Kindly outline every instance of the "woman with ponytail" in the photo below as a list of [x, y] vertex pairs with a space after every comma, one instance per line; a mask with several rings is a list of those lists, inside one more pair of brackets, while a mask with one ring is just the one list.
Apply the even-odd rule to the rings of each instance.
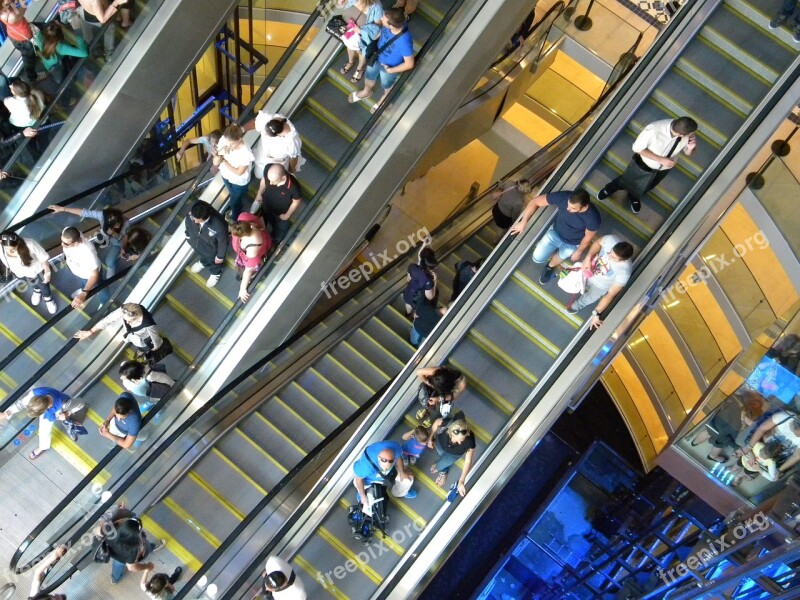
[[50, 283], [52, 272], [49, 262], [49, 255], [39, 243], [30, 238], [22, 238], [13, 232], [6, 232], [0, 235], [0, 262], [18, 278], [23, 279], [33, 286], [33, 291], [30, 303], [36, 307], [44, 298], [47, 311], [51, 314], [55, 314], [57, 306], [51, 292]]
[[41, 116], [44, 111], [45, 103], [44, 95], [38, 90], [34, 89], [28, 84], [20, 80], [17, 80], [10, 84], [10, 89], [12, 96], [5, 98], [3, 101], [10, 114], [9, 120], [12, 125], [21, 130], [33, 126]]

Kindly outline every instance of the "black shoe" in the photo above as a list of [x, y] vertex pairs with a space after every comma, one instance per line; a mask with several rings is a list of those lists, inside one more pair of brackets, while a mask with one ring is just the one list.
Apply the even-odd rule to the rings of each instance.
[[598, 200], [604, 200], [609, 196], [609, 192], [605, 189], [607, 188], [603, 188], [597, 193]]
[[181, 566], [177, 566], [179, 567], [176, 567], [172, 574], [168, 579], [169, 583], [174, 584], [180, 577], [182, 573], [183, 569]]
[[640, 212], [641, 208], [641, 204], [640, 200], [633, 198], [631, 198], [630, 202], [630, 206], [631, 210], [634, 214], [638, 214]]
[[571, 305], [570, 305], [566, 307], [566, 312], [571, 315], [577, 315], [579, 311], [579, 310], [575, 308]]
[[539, 279], [539, 283], [543, 285], [547, 284], [554, 276], [554, 268], [546, 265]]

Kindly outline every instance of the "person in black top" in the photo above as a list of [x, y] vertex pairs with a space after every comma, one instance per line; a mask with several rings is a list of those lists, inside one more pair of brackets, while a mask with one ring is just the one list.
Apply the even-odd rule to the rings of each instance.
[[483, 263], [483, 258], [476, 261], [461, 261], [455, 264], [455, 275], [453, 281], [450, 303], [454, 302], [463, 289], [464, 289]]
[[281, 164], [273, 164], [265, 171], [265, 175], [261, 181], [255, 202], [261, 210], [261, 215], [271, 228], [273, 240], [277, 243], [283, 239], [288, 231], [291, 224], [290, 219], [299, 207], [302, 201], [299, 183], [294, 176], [290, 175]]
[[209, 269], [210, 275], [206, 283], [207, 287], [212, 288], [217, 285], [222, 273], [224, 261], [228, 245], [228, 228], [222, 216], [209, 203], [202, 201], [198, 201], [193, 204], [185, 221], [185, 230], [186, 240], [199, 256], [199, 260], [190, 267], [191, 273], [198, 273], [205, 268]]
[[464, 461], [461, 475], [456, 486], [459, 494], [463, 497], [466, 493], [465, 481], [474, 461], [474, 456], [476, 445], [475, 434], [471, 431], [463, 411], [459, 411], [447, 417], [438, 419], [433, 423], [428, 443], [429, 448], [435, 448], [439, 456], [438, 460], [431, 468], [431, 473], [437, 475], [436, 485], [443, 488], [447, 481], [447, 475], [451, 466], [463, 457]]
[[414, 347], [418, 347], [431, 333], [442, 316], [442, 309], [438, 308], [435, 303], [431, 303], [421, 294], [414, 303], [413, 323], [410, 335], [410, 342]]

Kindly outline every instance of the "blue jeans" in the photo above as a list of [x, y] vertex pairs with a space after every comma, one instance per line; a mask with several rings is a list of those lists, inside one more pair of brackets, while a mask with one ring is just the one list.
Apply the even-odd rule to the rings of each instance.
[[229, 193], [229, 207], [233, 221], [237, 220], [239, 215], [242, 211], [242, 206], [243, 200], [246, 196], [248, 191], [248, 184], [242, 185], [233, 184], [223, 178], [225, 186]]
[[[94, 294], [99, 298], [99, 302], [102, 304], [106, 304], [111, 296], [111, 292], [108, 286]], [[83, 289], [89, 281], [85, 279], [79, 279], [82, 284]], [[103, 283], [102, 278], [97, 285], [101, 285]]]
[[425, 338], [412, 326], [410, 334], [410, 342], [415, 348], [419, 346]]
[[[783, 0], [781, 7], [781, 11], [787, 18], [791, 17], [795, 10], [796, 4], [796, 0]], [[795, 18], [797, 24], [800, 25], [800, 13], [799, 11]]]
[[534, 262], [540, 264], [548, 262], [557, 251], [559, 256], [562, 260], [566, 260], [574, 253], [579, 245], [568, 243], [562, 240], [555, 231], [552, 225], [537, 244], [534, 249], [532, 258]]
[[106, 268], [106, 279], [113, 277], [116, 273], [121, 251], [121, 246], [112, 242], [111, 241], [106, 249], [106, 254], [103, 260], [103, 263]]
[[448, 473], [451, 466], [462, 457], [458, 455], [451, 454], [442, 449], [439, 443], [433, 444], [439, 456], [439, 459], [436, 464], [436, 469], [440, 472]]
[[[125, 574], [127, 570], [126, 564], [118, 561], [112, 558], [111, 560], [112, 566], [112, 570], [111, 579], [112, 583], [116, 584]], [[141, 560], [143, 560], [153, 551], [155, 547], [155, 543], [151, 542], [148, 542], [148, 549], [144, 556]]]
[[399, 77], [399, 74], [391, 74], [386, 72], [381, 64], [377, 60], [373, 65], [366, 68], [365, 75], [366, 80], [371, 81], [375, 81], [376, 79], [380, 79], [380, 84], [384, 91], [390, 90]]

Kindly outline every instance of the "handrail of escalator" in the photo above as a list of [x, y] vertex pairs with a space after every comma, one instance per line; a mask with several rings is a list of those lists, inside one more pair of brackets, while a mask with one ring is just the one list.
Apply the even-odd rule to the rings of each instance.
[[623, 78], [633, 67], [638, 59], [635, 53], [644, 36], [644, 32], [640, 31], [635, 41], [627, 51], [621, 55], [613, 67], [604, 85], [603, 91], [601, 95], [615, 86], [616, 82]]
[[[490, 70], [495, 68], [509, 57], [521, 47], [525, 42], [541, 25], [552, 13], [557, 13], [554, 20], [558, 18], [564, 11], [574, 0], [570, 0], [566, 3], [562, 0], [560, 0], [549, 8], [541, 18], [537, 22], [530, 26], [523, 36], [521, 36], [523, 40], [520, 46], [512, 47], [507, 48], [489, 67]], [[550, 26], [547, 31], [549, 34]], [[546, 32], [545, 37], [548, 36]], [[535, 6], [533, 10], [535, 11]]]
[[[105, 31], [109, 27], [116, 22], [112, 19], [104, 24], [98, 31], [90, 43], [87, 44], [88, 50], [88, 55], [76, 61], [73, 67], [59, 86], [56, 92], [40, 116], [33, 128], [46, 124], [47, 119], [66, 90], [73, 82], [76, 76], [87, 60], [92, 58], [92, 51], [98, 44], [103, 42]], [[23, 142], [19, 144], [7, 161], [2, 170], [10, 173], [17, 164], [19, 158], [34, 138], [23, 138]]]
[[[271, 71], [237, 121], [242, 123], [253, 113], [256, 106], [277, 77], [281, 68], [285, 65], [323, 12], [327, 4], [332, 4], [335, 0], [330, 0], [319, 4]], [[193, 374], [193, 367], [211, 351], [227, 325], [235, 316], [241, 305], [237, 300], [198, 354], [194, 361], [178, 379], [171, 392], [163, 398], [144, 416], [143, 426], [181, 389], [181, 384]], [[360, 142], [388, 105], [385, 101], [368, 121], [357, 139], [316, 193], [314, 199], [323, 194], [333, 183], [345, 164], [351, 157]], [[113, 458], [120, 451], [119, 447], [109, 451], [72, 491], [50, 513], [60, 513], [77, 495]], [[309, 215], [307, 208], [300, 216], [287, 235], [251, 283], [254, 288], [269, 271], [276, 258], [289, 243], [294, 233]], [[86, 326], [90, 327], [101, 319], [141, 266], [141, 257], [129, 272], [105, 306]], [[190, 187], [183, 194], [182, 199], [177, 202], [174, 211], [176, 217], [189, 201], [210, 169], [210, 164], [205, 164]], [[9, 405], [18, 399], [37, 379], [57, 362], [59, 358], [55, 357], [49, 361], [32, 377], [5, 400], [4, 405]], [[15, 569], [21, 555], [33, 540], [40, 534], [49, 519], [45, 519], [26, 539], [17, 550], [12, 558], [11, 565]], [[173, 219], [165, 223], [155, 235], [143, 252], [143, 257], [151, 254], [165, 235]], [[437, 30], [440, 35], [449, 19], [445, 18], [417, 56], [422, 56], [433, 39], [438, 39]], [[64, 346], [67, 351], [75, 344], [76, 340], [71, 340]], [[16, 569], [21, 572], [32, 567], [32, 563]], [[400, 79], [400, 83], [410, 74], [406, 73]], [[447, 14], [451, 16], [455, 12], [452, 8]], [[395, 93], [400, 86], [393, 86]], [[317, 204], [311, 200], [308, 205]], [[459, 5], [465, 0], [460, 0]]]
[[[299, 516], [295, 511], [271, 538], [259, 554], [251, 560], [249, 565], [229, 588], [236, 589], [243, 587], [253, 572], [259, 571], [266, 557], [273, 553], [277, 540], [286, 535], [294, 525]], [[500, 242], [475, 275], [468, 286], [456, 300], [457, 306], [463, 306], [468, 303], [475, 291], [483, 288], [482, 284], [492, 267], [514, 241], [513, 237], [506, 235]], [[592, 109], [599, 107], [619, 87], [619, 97], [611, 99], [608, 109], [612, 109], [619, 103], [619, 99], [634, 85], [635, 78], [622, 81], [618, 80], [613, 88], [605, 90]], [[657, 38], [646, 56], [629, 70], [637, 66], [640, 72], [645, 71], [654, 58], [668, 42], [669, 35], [662, 35]], [[586, 329], [583, 334], [559, 360], [563, 362], [572, 359], [580, 346], [592, 334]], [[350, 440], [346, 448], [340, 451], [338, 464], [328, 468], [330, 473], [350, 455], [357, 440]], [[457, 309], [451, 309], [442, 318], [438, 326], [442, 330], [454, 322]], [[563, 163], [555, 169], [550, 181], [561, 180], [572, 166]], [[582, 135], [587, 136], [603, 127], [601, 120], [597, 119], [588, 125]], [[525, 414], [511, 425], [511, 430], [502, 436], [506, 440], [525, 418]], [[641, 273], [642, 263], [638, 262], [631, 276], [632, 280]], [[585, 117], [552, 143], [554, 143], [583, 123]], [[678, 25], [684, 14], [683, 10], [670, 24], [674, 27]], [[488, 463], [481, 461], [474, 470], [486, 469]], [[673, 223], [671, 230], [658, 237], [662, 240], [678, 226]], [[660, 241], [647, 246], [651, 251], [660, 247]], [[435, 341], [430, 337], [423, 342], [422, 349]], [[549, 384], [539, 392], [536, 397], [541, 398], [549, 388]], [[679, 210], [683, 212], [691, 207], [686, 202]], [[396, 388], [400, 377], [393, 379], [392, 388]], [[608, 310], [612, 309], [620, 299], [619, 297], [613, 301]], [[550, 190], [548, 185], [548, 189], [542, 189], [539, 193], [545, 193]], [[775, 97], [780, 97], [784, 91], [779, 91]], [[702, 193], [698, 192], [693, 198], [695, 199]], [[533, 156], [526, 163], [533, 162]], [[799, 68], [795, 75], [800, 76]], [[710, 181], [705, 187], [711, 186]], [[787, 81], [793, 81], [791, 76]], [[746, 140], [746, 135], [741, 138]]]

